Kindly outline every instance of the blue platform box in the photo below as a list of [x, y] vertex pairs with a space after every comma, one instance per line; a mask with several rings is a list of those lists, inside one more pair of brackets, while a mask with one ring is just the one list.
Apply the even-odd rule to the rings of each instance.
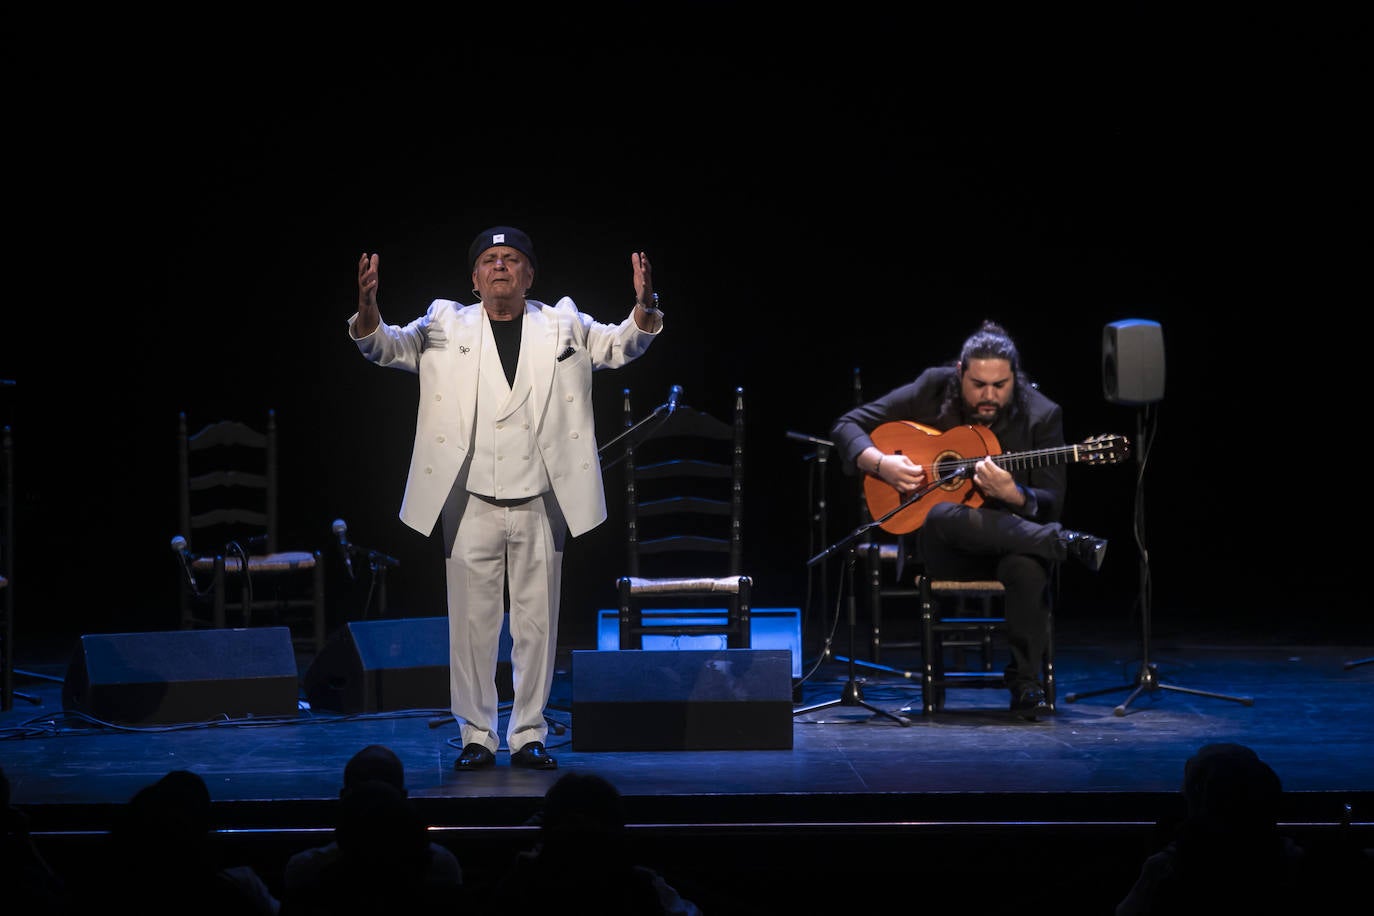
[[[800, 678], [802, 661], [800, 615], [799, 608], [756, 608], [751, 609], [751, 649], [785, 649], [791, 652], [792, 678]], [[643, 637], [643, 650], [723, 650], [727, 648], [727, 638], [722, 634], [695, 635], [647, 634]], [[598, 613], [597, 648], [602, 651], [619, 650], [619, 611], [611, 609], [601, 609]], [[643, 611], [646, 625], [684, 623], [679, 615], [685, 612], [668, 609], [652, 609]], [[706, 623], [725, 624], [726, 612], [722, 607], [719, 618], [707, 618]], [[701, 624], [701, 618], [693, 621]]]

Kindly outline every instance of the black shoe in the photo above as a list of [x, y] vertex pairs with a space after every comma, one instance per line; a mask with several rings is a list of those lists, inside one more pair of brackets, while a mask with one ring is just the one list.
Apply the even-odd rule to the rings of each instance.
[[511, 754], [511, 766], [535, 769], [552, 770], [558, 768], [556, 759], [549, 755], [543, 743], [536, 741], [527, 744]]
[[472, 743], [464, 747], [453, 768], [458, 771], [468, 771], [492, 767], [495, 763], [495, 754], [483, 745]]
[[1045, 692], [1037, 683], [1020, 684], [1012, 688], [1011, 711], [1029, 721], [1034, 721], [1039, 717], [1053, 714], [1053, 709], [1048, 702]]
[[1084, 533], [1064, 530], [1059, 533], [1060, 542], [1065, 546], [1067, 556], [1075, 559], [1094, 572], [1099, 571], [1104, 561], [1108, 540]]

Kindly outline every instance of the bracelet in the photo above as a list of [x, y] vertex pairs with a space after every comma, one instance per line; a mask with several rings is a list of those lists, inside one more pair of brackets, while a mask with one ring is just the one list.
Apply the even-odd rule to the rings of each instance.
[[647, 306], [636, 300], [636, 305], [645, 311], [645, 313], [662, 315], [659, 305], [659, 296], [656, 292], [652, 294], [653, 303]]
[[883, 460], [886, 456], [881, 454], [878, 460], [875, 465], [873, 473], [875, 477], [881, 477], [880, 473], [881, 465]]

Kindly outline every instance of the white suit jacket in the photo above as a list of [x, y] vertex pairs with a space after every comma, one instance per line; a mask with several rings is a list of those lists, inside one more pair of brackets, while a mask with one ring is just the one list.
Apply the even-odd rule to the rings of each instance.
[[[537, 442], [557, 501], [574, 537], [604, 522], [607, 512], [593, 416], [592, 371], [620, 367], [643, 354], [658, 333], [639, 330], [631, 315], [616, 325], [600, 323], [578, 310], [572, 300], [565, 296], [552, 306], [533, 300], [526, 300], [529, 340], [522, 341], [522, 359], [532, 353], [533, 403]], [[404, 326], [383, 324], [364, 338], [352, 335], [356, 312], [348, 321], [349, 333], [364, 357], [379, 365], [403, 369], [419, 374], [419, 404], [411, 460], [399, 518], [407, 525], [428, 537], [468, 455], [477, 403], [482, 335], [482, 307], [436, 298], [424, 315]]]

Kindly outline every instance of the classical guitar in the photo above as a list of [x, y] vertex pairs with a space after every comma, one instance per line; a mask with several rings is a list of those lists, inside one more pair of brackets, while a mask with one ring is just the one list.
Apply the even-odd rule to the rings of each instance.
[[1019, 452], [1002, 453], [995, 435], [986, 427], [972, 425], [960, 426], [944, 432], [911, 421], [895, 421], [881, 424], [870, 433], [874, 444], [886, 454], [902, 453], [926, 469], [928, 484], [940, 481], [938, 485], [899, 511], [905, 500], [910, 499], [877, 477], [864, 476], [865, 502], [874, 521], [895, 512], [878, 526], [894, 535], [908, 533], [920, 527], [931, 508], [939, 502], [955, 502], [972, 507], [980, 506], [985, 499], [972, 483], [973, 465], [983, 457], [996, 456], [998, 465], [1009, 471], [1067, 463], [1116, 464], [1129, 455], [1129, 442], [1123, 435], [1107, 434], [1087, 439], [1083, 443]]

